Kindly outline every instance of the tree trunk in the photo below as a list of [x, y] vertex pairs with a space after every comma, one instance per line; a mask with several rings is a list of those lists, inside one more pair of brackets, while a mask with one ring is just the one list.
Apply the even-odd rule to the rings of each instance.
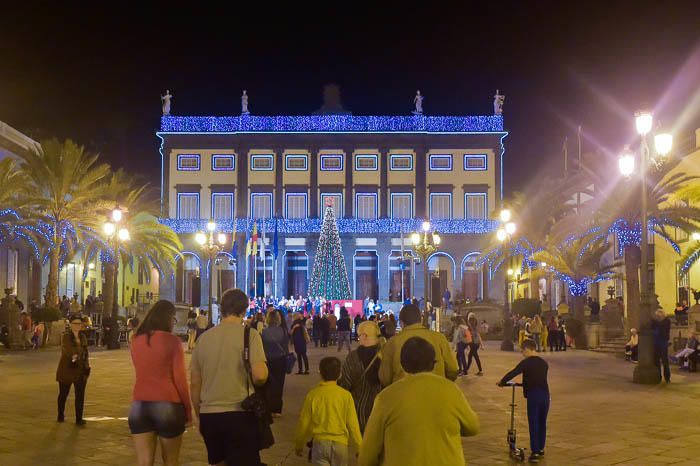
[[626, 283], [626, 305], [628, 322], [630, 327], [639, 329], [640, 290], [639, 277], [639, 269], [641, 262], [641, 251], [639, 247], [634, 245], [624, 247], [624, 263]]
[[575, 319], [580, 322], [580, 330], [574, 337], [575, 345], [577, 349], [588, 349], [585, 322], [585, 315], [586, 295], [581, 296], [573, 296], [573, 315]]
[[531, 268], [529, 270], [529, 282], [530, 294], [529, 298], [534, 299], [540, 299], [539, 290], [539, 276], [536, 271]]
[[115, 271], [114, 263], [110, 262], [104, 262], [104, 272], [105, 276], [103, 294], [103, 301], [104, 305], [103, 310], [103, 316], [112, 316], [114, 307]]
[[54, 233], [53, 242], [53, 248], [51, 251], [49, 259], [49, 272], [45, 298], [46, 300], [46, 306], [52, 308], [58, 308], [58, 295], [59, 273], [60, 252], [58, 235]]

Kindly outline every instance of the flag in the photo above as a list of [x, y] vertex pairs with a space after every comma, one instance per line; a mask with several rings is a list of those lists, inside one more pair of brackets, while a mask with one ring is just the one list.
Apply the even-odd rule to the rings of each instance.
[[277, 218], [275, 218], [275, 227], [273, 239], [273, 256], [275, 260], [278, 256], [279, 251], [278, 244], [278, 235], [277, 222]]
[[400, 265], [401, 271], [405, 269], [404, 243], [403, 230], [402, 225], [400, 228], [400, 246], [401, 256]]
[[251, 244], [250, 233], [247, 229], [246, 231], [245, 251], [246, 259], [251, 255]]
[[263, 261], [263, 265], [264, 264], [265, 258], [265, 251], [266, 247], [265, 243], [266, 239], [265, 222], [264, 220], [261, 220], [262, 233], [262, 237], [260, 239], [260, 256]]
[[257, 222], [254, 221], [252, 234], [251, 241], [252, 255], [256, 257], [258, 250], [258, 237]]

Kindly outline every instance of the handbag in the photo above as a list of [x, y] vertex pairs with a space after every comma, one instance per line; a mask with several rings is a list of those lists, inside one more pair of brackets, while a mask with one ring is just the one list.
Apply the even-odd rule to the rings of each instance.
[[[287, 374], [291, 374], [293, 371], [294, 367], [296, 363], [296, 356], [291, 352], [287, 351], [285, 357], [285, 369]], [[276, 342], [275, 343], [282, 352], [284, 352], [284, 350], [280, 344]]]
[[[274, 437], [270, 425], [273, 423], [271, 414], [266, 405], [262, 390], [253, 383], [254, 393], [247, 396], [241, 403], [241, 407], [246, 411], [251, 412], [255, 414], [258, 442], [258, 450], [270, 448], [274, 443]], [[252, 376], [250, 360], [250, 352], [249, 343], [250, 327], [246, 326], [244, 329], [244, 366], [247, 374], [246, 381], [248, 394], [250, 391], [250, 384], [252, 381]]]

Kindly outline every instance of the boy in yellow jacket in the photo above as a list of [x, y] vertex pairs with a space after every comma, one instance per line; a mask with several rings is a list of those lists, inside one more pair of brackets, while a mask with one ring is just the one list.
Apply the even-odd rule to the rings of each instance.
[[320, 360], [319, 368], [323, 381], [307, 394], [300, 416], [295, 435], [295, 450], [297, 455], [302, 456], [303, 448], [308, 439], [312, 439], [313, 443], [311, 455], [313, 464], [329, 464], [333, 466], [345, 466], [348, 461], [348, 446], [351, 442], [359, 451], [362, 440], [353, 398], [350, 392], [340, 387], [336, 384], [341, 372], [341, 361], [334, 357], [327, 357]]

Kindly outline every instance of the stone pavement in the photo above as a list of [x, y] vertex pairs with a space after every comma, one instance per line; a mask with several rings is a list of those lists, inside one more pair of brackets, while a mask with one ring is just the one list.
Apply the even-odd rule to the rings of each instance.
[[[649, 387], [630, 383], [633, 366], [614, 356], [580, 351], [544, 354], [550, 365], [550, 383], [552, 398], [549, 422], [545, 465], [619, 465], [697, 464], [700, 457], [700, 374], [685, 374], [674, 370], [672, 383]], [[89, 425], [78, 429], [72, 422], [72, 392], [66, 412], [66, 424], [55, 423], [56, 384], [54, 378], [58, 355], [54, 348], [33, 352], [0, 352], [0, 466], [99, 465], [134, 465], [135, 460], [126, 420], [134, 374], [127, 349], [91, 353], [93, 368], [86, 394], [85, 414]], [[510, 390], [496, 387], [497, 380], [521, 358], [518, 353], [506, 354], [497, 350], [498, 342], [487, 342], [487, 348], [482, 354], [485, 372], [483, 377], [467, 376], [457, 382], [480, 417], [483, 431], [477, 436], [463, 440], [465, 455], [470, 465], [510, 464], [505, 441], [509, 418]], [[320, 379], [317, 374], [306, 376], [290, 375], [286, 386], [284, 416], [272, 427], [278, 443], [262, 455], [267, 464], [302, 465], [307, 463], [291, 454], [294, 428], [304, 395]], [[206, 465], [205, 449], [197, 430], [190, 430], [184, 434], [181, 465]], [[520, 445], [529, 447], [524, 403], [519, 393], [517, 424]], [[310, 350], [310, 360], [314, 373], [322, 355], [336, 355], [336, 347]]]

